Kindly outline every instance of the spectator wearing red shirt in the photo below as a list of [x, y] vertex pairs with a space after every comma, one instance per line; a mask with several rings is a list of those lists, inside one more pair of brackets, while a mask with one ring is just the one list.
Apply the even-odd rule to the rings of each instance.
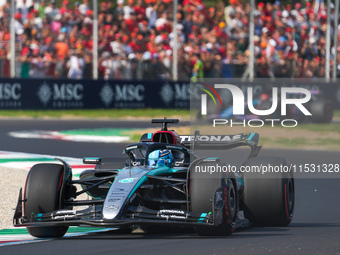
[[129, 18], [125, 19], [125, 22], [127, 26], [130, 33], [134, 31], [134, 29], [138, 27], [137, 24], [138, 24], [136, 18], [136, 14], [134, 13], [130, 13]]
[[203, 9], [204, 7], [204, 3], [203, 5], [202, 0], [183, 0], [183, 4], [184, 6], [186, 5], [190, 5], [196, 7], [198, 9]]
[[136, 4], [133, 8], [136, 15], [137, 21], [138, 22], [140, 22], [146, 19], [146, 8], [143, 3], [143, 0], [137, 0]]
[[64, 12], [70, 12], [69, 7], [68, 9], [68, 4], [69, 4], [68, 0], [64, 0], [62, 3], [62, 5], [59, 9], [60, 14], [63, 15], [66, 13]]

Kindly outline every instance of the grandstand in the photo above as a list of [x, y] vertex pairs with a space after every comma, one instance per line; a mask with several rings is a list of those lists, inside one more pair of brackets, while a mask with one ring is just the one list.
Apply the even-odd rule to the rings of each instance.
[[[203, 78], [226, 77], [224, 78], [239, 78], [247, 75], [250, 55], [249, 31], [251, 6], [249, 2], [240, 0], [218, 1], [214, 4], [199, 0], [187, 0], [179, 1], [176, 16], [177, 41], [174, 31], [174, 23], [173, 0], [112, 0], [98, 2], [98, 79], [173, 79], [172, 67], [173, 63], [173, 48], [176, 40], [178, 44], [178, 79], [184, 81], [196, 76], [195, 65], [200, 60]], [[92, 1], [84, 0], [76, 1], [22, 0], [17, 2], [15, 10], [15, 78], [61, 78], [80, 79], [93, 78], [93, 33], [94, 16]], [[254, 77], [305, 78], [324, 78], [326, 74], [327, 5], [322, 1], [303, 1], [292, 4], [284, 4], [279, 1], [271, 2], [256, 2], [254, 13]], [[10, 1], [2, 1], [0, 8], [0, 77], [11, 77], [10, 66]], [[331, 68], [328, 75], [340, 76], [340, 47], [332, 42], [329, 61]], [[333, 23], [336, 18], [334, 4], [329, 4], [331, 19], [330, 37], [334, 37], [339, 27], [334, 27]]]

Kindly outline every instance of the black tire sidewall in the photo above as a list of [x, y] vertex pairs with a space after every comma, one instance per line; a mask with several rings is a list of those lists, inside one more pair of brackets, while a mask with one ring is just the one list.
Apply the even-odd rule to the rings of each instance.
[[[244, 211], [245, 217], [249, 219], [255, 226], [288, 226], [292, 219], [293, 215], [295, 199], [294, 197], [295, 191], [293, 174], [290, 172], [286, 173], [282, 172], [276, 173], [268, 173], [264, 175], [261, 173], [244, 173], [244, 189], [242, 202], [242, 206]], [[244, 165], [256, 166], [269, 164], [273, 166], [281, 165], [286, 166], [290, 166], [286, 159], [283, 158], [267, 157], [265, 158], [252, 158], [247, 160]]]
[[[41, 213], [48, 213], [63, 208], [63, 204], [61, 200], [64, 174], [64, 169], [62, 165], [54, 164], [37, 164], [31, 168], [26, 180], [24, 195], [26, 201], [24, 204], [24, 216], [30, 221], [32, 216]], [[35, 237], [62, 237], [66, 232], [69, 227], [61, 226], [54, 226], [50, 227], [27, 227], [28, 232]]]
[[[214, 195], [217, 189], [222, 187], [223, 189], [224, 208], [223, 209], [223, 222], [218, 226], [213, 227], [201, 226], [195, 227], [196, 233], [203, 236], [213, 236], [230, 235], [234, 231], [235, 227], [235, 223], [237, 215], [238, 209], [238, 196], [237, 192], [236, 187], [230, 176], [228, 177], [226, 173], [221, 172], [217, 172], [212, 174], [203, 175], [199, 176], [199, 173], [194, 172], [191, 167], [190, 173], [189, 188], [191, 211], [195, 213], [207, 213], [212, 211]], [[232, 213], [230, 206], [230, 202], [228, 199], [229, 192], [232, 190], [235, 201], [234, 202], [234, 213]]]

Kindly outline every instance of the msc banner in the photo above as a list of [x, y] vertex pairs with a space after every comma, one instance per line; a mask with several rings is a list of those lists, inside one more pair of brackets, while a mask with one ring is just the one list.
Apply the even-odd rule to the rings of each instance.
[[[190, 82], [172, 82], [160, 80], [155, 81], [117, 80], [71, 80], [67, 79], [63, 80], [45, 79], [0, 79], [0, 109], [86, 109], [115, 108], [119, 109], [134, 108], [175, 108], [190, 109]], [[340, 109], [340, 85], [332, 83], [326, 84], [323, 82], [304, 82], [302, 83], [297, 81], [280, 83], [280, 80], [273, 82], [269, 80], [267, 84], [260, 82], [246, 83], [234, 82], [231, 80], [227, 80], [229, 84], [233, 84], [245, 90], [252, 85], [254, 93], [258, 94], [266, 91], [269, 87], [293, 86], [306, 88], [310, 90], [317, 90], [321, 91], [324, 97], [332, 101], [336, 109]]]
[[144, 81], [130, 81], [116, 80], [110, 81], [100, 80], [96, 81], [90, 80], [73, 80], [33, 79], [0, 79], [0, 109], [88, 109], [111, 108], [118, 108], [122, 109], [131, 108], [190, 108], [190, 96], [189, 92], [190, 86], [189, 82]]

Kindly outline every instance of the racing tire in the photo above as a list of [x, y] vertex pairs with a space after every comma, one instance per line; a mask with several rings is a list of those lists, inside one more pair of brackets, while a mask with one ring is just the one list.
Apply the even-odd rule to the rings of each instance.
[[227, 236], [232, 234], [236, 227], [236, 222], [238, 210], [238, 197], [235, 182], [231, 178], [227, 178], [226, 173], [215, 172], [213, 178], [210, 173], [205, 173], [210, 176], [203, 176], [199, 173], [195, 172], [192, 167], [190, 174], [190, 179], [189, 190], [191, 211], [194, 213], [208, 213], [212, 211], [214, 196], [217, 189], [221, 187], [223, 188], [223, 198], [224, 202], [223, 211], [223, 219], [221, 224], [217, 226], [195, 226], [194, 229], [197, 234], [201, 236]]
[[271, 166], [277, 169], [285, 167], [287, 172], [282, 171], [276, 172], [268, 172], [264, 173], [260, 172], [245, 172], [244, 177], [243, 208], [245, 217], [255, 226], [261, 226], [284, 227], [288, 226], [292, 220], [295, 200], [295, 193], [294, 178], [292, 173], [290, 170], [290, 164], [285, 158], [269, 157], [265, 157], [261, 158], [249, 158], [242, 166], [256, 167]]
[[[24, 197], [26, 201], [24, 204], [24, 215], [26, 219], [30, 220], [32, 215], [36, 215], [39, 213], [48, 213], [63, 208], [62, 201], [60, 201], [62, 190], [62, 183], [64, 175], [64, 168], [62, 165], [54, 164], [38, 164], [33, 166], [29, 172], [26, 180]], [[47, 227], [26, 227], [29, 234], [35, 237], [42, 238], [48, 238], [46, 237], [55, 238], [64, 236], [68, 229], [68, 226], [49, 226]]]
[[332, 103], [330, 101], [326, 100], [318, 100], [320, 101], [315, 101], [311, 103], [310, 108], [311, 114], [312, 114], [311, 118], [312, 122], [321, 123], [330, 123], [332, 120], [334, 112], [334, 108]]

